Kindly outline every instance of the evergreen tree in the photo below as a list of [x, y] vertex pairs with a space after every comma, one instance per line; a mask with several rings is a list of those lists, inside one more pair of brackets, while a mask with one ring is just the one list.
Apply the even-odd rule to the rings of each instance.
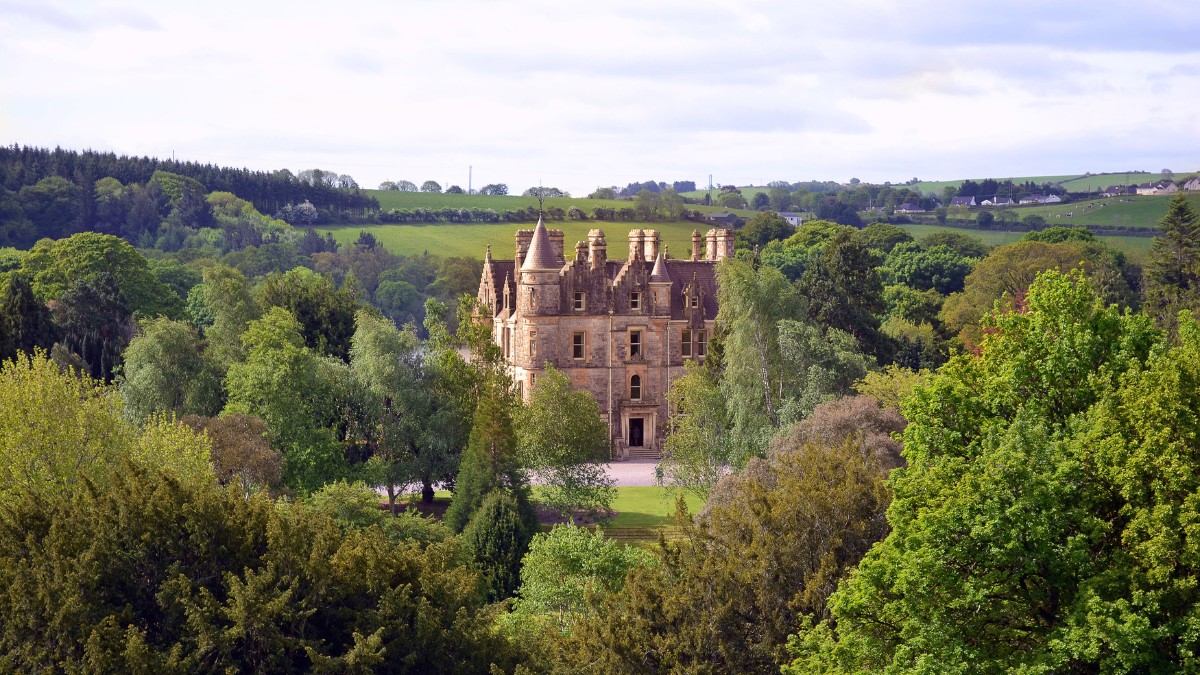
[[1192, 209], [1184, 193], [1180, 192], [1170, 201], [1167, 214], [1158, 222], [1163, 233], [1154, 239], [1153, 248], [1146, 267], [1145, 309], [1161, 326], [1174, 327], [1179, 310], [1200, 310], [1200, 219]]
[[0, 361], [14, 358], [19, 350], [30, 354], [37, 348], [49, 349], [53, 344], [56, 331], [48, 308], [35, 298], [31, 286], [18, 274], [14, 272], [0, 276]]
[[487, 495], [462, 532], [461, 537], [465, 549], [473, 558], [482, 575], [482, 579], [489, 601], [498, 601], [510, 597], [516, 592], [520, 581], [521, 563], [538, 528], [538, 523], [529, 503], [508, 490], [496, 489]]
[[513, 407], [512, 394], [501, 384], [493, 382], [484, 388], [475, 412], [467, 449], [463, 456], [455, 483], [452, 503], [445, 515], [445, 521], [455, 532], [461, 532], [490, 493], [499, 489], [510, 490], [520, 501], [528, 501], [526, 478], [519, 465], [516, 453], [516, 441], [511, 412]]

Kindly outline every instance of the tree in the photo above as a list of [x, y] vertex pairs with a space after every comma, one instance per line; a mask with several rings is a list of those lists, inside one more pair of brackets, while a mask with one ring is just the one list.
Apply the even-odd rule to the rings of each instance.
[[316, 273], [306, 268], [297, 268], [283, 274], [275, 273], [268, 275], [259, 290], [258, 303], [263, 307], [283, 307], [299, 320], [306, 345], [325, 354], [347, 361], [350, 341], [354, 331], [354, 316], [358, 306], [357, 300], [345, 289], [337, 289], [330, 278]]
[[61, 345], [81, 357], [91, 377], [109, 382], [121, 361], [121, 355], [133, 334], [132, 317], [129, 305], [112, 276], [107, 273], [101, 273], [90, 280], [78, 280], [59, 300], [54, 309], [55, 322], [61, 328]]
[[966, 276], [971, 272], [974, 261], [960, 255], [948, 247], [940, 246], [926, 249], [916, 243], [899, 245], [888, 255], [884, 263], [883, 272], [888, 282], [895, 284], [902, 284], [919, 291], [933, 290], [942, 295], [962, 291]]
[[343, 477], [346, 471], [346, 461], [333, 428], [339, 411], [337, 386], [332, 375], [337, 369], [304, 345], [299, 322], [286, 310], [275, 306], [260, 319], [250, 322], [242, 339], [246, 348], [246, 361], [232, 365], [225, 380], [228, 400], [225, 412], [250, 414], [262, 418], [271, 430], [271, 443], [283, 453], [285, 460], [284, 481], [290, 487], [304, 491], [313, 491], [325, 483]]
[[833, 444], [777, 444], [768, 459], [754, 459], [742, 472], [726, 477], [713, 492], [697, 524], [685, 527], [686, 538], [659, 551], [660, 564], [632, 569], [619, 593], [607, 593], [591, 602], [591, 614], [575, 624], [560, 653], [558, 667], [563, 672], [586, 668], [604, 672], [772, 672], [785, 660], [787, 637], [801, 626], [801, 615], [824, 613], [827, 598], [839, 579], [887, 532], [883, 513], [890, 501], [882, 466], [852, 437]]
[[[557, 524], [548, 532], [536, 533], [521, 564], [520, 583], [512, 613], [502, 620], [506, 631], [526, 645], [533, 643], [542, 649], [543, 670], [550, 671], [554, 652], [563, 634], [569, 634], [572, 627], [590, 613], [589, 597], [594, 604], [608, 594], [620, 592], [630, 570], [654, 564], [657, 560], [652, 554], [635, 546], [626, 546], [615, 540], [605, 538], [602, 530]], [[543, 641], [538, 641], [539, 629], [549, 638]]]
[[965, 280], [962, 292], [951, 294], [944, 303], [941, 316], [947, 330], [958, 334], [970, 344], [978, 344], [981, 318], [1003, 296], [1006, 303], [1020, 304], [1028, 287], [1040, 272], [1052, 269], [1064, 272], [1083, 264], [1088, 277], [1107, 302], [1113, 302], [1128, 306], [1137, 299], [1126, 279], [1123, 257], [1101, 244], [1070, 242], [1051, 244], [1034, 241], [1020, 241], [1013, 244], [998, 247], [977, 263]]
[[898, 245], [914, 241], [912, 236], [904, 229], [888, 223], [874, 223], [854, 233], [854, 237], [867, 247], [877, 251], [885, 256], [891, 253]]
[[484, 195], [498, 195], [502, 196], [508, 194], [508, 186], [502, 182], [497, 184], [488, 184], [479, 189], [479, 194]]
[[670, 485], [683, 489], [706, 499], [710, 489], [728, 472], [733, 460], [733, 441], [730, 437], [729, 413], [727, 409], [725, 395], [711, 372], [694, 361], [688, 361], [684, 374], [673, 381], [667, 393], [669, 404], [674, 413], [668, 421], [668, 433], [665, 443], [666, 453], [662, 461], [665, 478]]
[[0, 362], [16, 357], [19, 351], [30, 355], [38, 348], [46, 350], [53, 346], [57, 331], [53, 323], [51, 313], [45, 304], [35, 298], [32, 288], [18, 272], [0, 273]]
[[442, 186], [437, 182], [432, 180], [427, 180], [421, 184], [420, 191], [430, 193], [442, 193]]
[[185, 429], [181, 430], [162, 418], [150, 418], [141, 430], [122, 418], [121, 400], [112, 389], [83, 374], [62, 371], [40, 351], [0, 363], [0, 503], [11, 505], [24, 497], [45, 501], [69, 497], [86, 490], [85, 481], [98, 485], [108, 480], [108, 469], [118, 469], [130, 462], [171, 472], [178, 480], [211, 479], [208, 442]]
[[490, 493], [499, 490], [509, 490], [522, 502], [528, 502], [528, 484], [519, 462], [511, 412], [514, 405], [511, 392], [495, 382], [487, 382], [479, 397], [471, 427], [469, 441], [458, 471], [451, 505], [445, 513], [445, 521], [455, 532], [461, 532]]
[[989, 211], [979, 211], [976, 216], [976, 220], [977, 224], [980, 229], [987, 229], [991, 228], [995, 221], [995, 217], [993, 213]]
[[[24, 499], [9, 510], [12, 525], [0, 531], [0, 590], [0, 650], [6, 669], [17, 671], [86, 668], [101, 672], [383, 672], [406, 673], [511, 671], [519, 664], [517, 649], [494, 631], [497, 609], [486, 606], [477, 574], [463, 566], [455, 542], [401, 546], [381, 528], [350, 529], [307, 505], [273, 501], [260, 495], [247, 499], [236, 490], [177, 480], [170, 473], [135, 465], [110, 471], [105, 487], [82, 492], [77, 498]], [[21, 598], [45, 598], [35, 607]]]
[[761, 247], [775, 240], [784, 240], [793, 234], [794, 228], [784, 219], [772, 212], [760, 212], [748, 220], [744, 227], [738, 233], [739, 242], [747, 248]]
[[453, 445], [456, 435], [448, 429], [459, 425], [459, 420], [453, 418], [453, 408], [437, 398], [433, 372], [428, 369], [422, 352], [424, 348], [411, 327], [399, 330], [388, 320], [360, 310], [356, 317], [357, 329], [351, 345], [351, 370], [368, 394], [366, 439], [371, 445], [372, 456], [369, 466], [373, 478], [386, 487], [390, 506], [395, 513], [398, 490], [413, 481], [422, 485], [422, 499], [429, 504], [433, 501], [434, 483], [453, 478], [458, 448]]
[[782, 361], [780, 357], [777, 324], [783, 318], [797, 318], [801, 310], [800, 299], [795, 289], [777, 269], [764, 265], [756, 269], [750, 263], [726, 258], [717, 268], [719, 309], [718, 320], [725, 330], [725, 371], [720, 384], [732, 414], [731, 461], [736, 468], [765, 450], [766, 441], [780, 423], [779, 411], [781, 402]]
[[[1169, 471], [1191, 436], [1172, 392], [1182, 367], [1189, 373], [1200, 360], [1180, 352], [1167, 356], [1148, 318], [1104, 305], [1077, 270], [1068, 277], [1050, 270], [1031, 286], [1022, 312], [998, 311], [989, 317], [980, 354], [958, 354], [907, 401], [904, 441], [908, 467], [892, 473], [895, 500], [887, 515], [892, 530], [829, 600], [833, 623], [820, 623], [802, 632], [793, 646], [798, 658], [789, 672], [902, 671], [935, 662], [943, 670], [963, 673], [986, 663], [998, 671], [1154, 671], [1191, 660], [1196, 639], [1176, 619], [1195, 609], [1196, 593], [1171, 581], [1191, 576], [1191, 564], [1176, 556], [1175, 527], [1192, 517], [1182, 495], [1195, 483], [1195, 470]], [[1158, 436], [1152, 458], [1139, 446], [1146, 433]]]
[[607, 200], [617, 199], [616, 190], [612, 187], [598, 187], [597, 189], [588, 195], [588, 199]]
[[127, 242], [117, 237], [91, 232], [85, 232], [57, 241], [42, 240], [30, 250], [23, 261], [23, 270], [29, 274], [30, 283], [36, 295], [44, 300], [57, 300], [75, 284], [95, 284], [98, 276], [104, 274], [109, 275], [130, 306], [130, 310], [140, 316], [156, 316], [161, 314], [177, 319], [183, 312], [183, 300], [155, 277], [146, 259]]
[[823, 253], [808, 266], [797, 285], [800, 295], [809, 299], [807, 315], [810, 321], [853, 335], [863, 352], [882, 360], [887, 360], [889, 349], [886, 338], [881, 334], [879, 316], [884, 310], [882, 281], [876, 269], [878, 254], [860, 243], [846, 230], [840, 230], [825, 244]]
[[282, 483], [284, 460], [279, 451], [271, 447], [268, 439], [269, 430], [263, 419], [242, 413], [231, 413], [220, 417], [184, 416], [180, 421], [198, 432], [203, 431], [208, 437], [212, 445], [212, 464], [217, 479], [223, 484], [235, 484], [247, 499], [259, 488], [274, 489]]
[[550, 366], [540, 375], [527, 403], [518, 414], [517, 433], [517, 446], [522, 465], [531, 470], [542, 488], [540, 502], [568, 516], [582, 510], [592, 517], [606, 514], [616, 496], [612, 479], [608, 478], [602, 463], [608, 460], [609, 448], [608, 428], [593, 397], [588, 392], [573, 387], [567, 376]]
[[80, 213], [82, 198], [79, 187], [68, 179], [58, 176], [48, 176], [31, 185], [20, 188], [18, 196], [22, 212], [31, 221], [37, 233], [37, 238], [61, 239], [73, 235], [81, 224]]
[[481, 572], [482, 580], [489, 601], [499, 601], [511, 597], [519, 586], [521, 562], [537, 529], [537, 520], [528, 502], [507, 489], [497, 489], [488, 493], [461, 533], [464, 550], [473, 558], [476, 568]]
[[1195, 311], [1200, 308], [1200, 221], [1182, 192], [1178, 192], [1170, 201], [1166, 215], [1158, 222], [1163, 234], [1154, 238], [1154, 243], [1146, 268], [1146, 310], [1160, 325], [1172, 327], [1180, 310]]
[[757, 210], [764, 210], [768, 208], [770, 204], [770, 198], [767, 192], [760, 191], [755, 193], [750, 203], [750, 208]]
[[206, 352], [222, 374], [232, 365], [243, 360], [246, 353], [241, 337], [249, 323], [261, 316], [261, 311], [251, 292], [248, 281], [241, 272], [223, 265], [215, 265], [204, 269], [202, 283], [189, 292], [189, 312], [193, 323], [203, 328], [207, 346]]
[[140, 334], [131, 340], [123, 355], [124, 362], [116, 377], [116, 385], [124, 401], [126, 414], [132, 419], [139, 422], [154, 414], [178, 417], [189, 414], [215, 415], [224, 404], [220, 378], [214, 366], [202, 356], [200, 339], [195, 329], [184, 322], [161, 318], [145, 320], [139, 326]]
[[920, 239], [920, 244], [928, 249], [941, 245], [947, 246], [963, 257], [972, 258], [983, 258], [988, 252], [990, 248], [977, 238], [957, 232], [947, 231], [929, 233]]

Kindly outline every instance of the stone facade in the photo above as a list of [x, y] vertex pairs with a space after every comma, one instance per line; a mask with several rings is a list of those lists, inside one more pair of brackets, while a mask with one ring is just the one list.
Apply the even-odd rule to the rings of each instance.
[[488, 247], [478, 296], [493, 318], [494, 338], [503, 351], [518, 389], [525, 397], [549, 363], [594, 396], [609, 425], [614, 458], [657, 456], [661, 451], [670, 412], [665, 395], [671, 380], [682, 374], [685, 361], [703, 359], [717, 312], [715, 263], [733, 254], [733, 232], [711, 229], [705, 237], [694, 231], [689, 259], [670, 259], [655, 230], [632, 230], [628, 236], [628, 256], [610, 261], [604, 231], [590, 230], [587, 242], [578, 242], [570, 260], [565, 257], [562, 231], [548, 230], [540, 220], [534, 230], [517, 230], [514, 260], [494, 260]]

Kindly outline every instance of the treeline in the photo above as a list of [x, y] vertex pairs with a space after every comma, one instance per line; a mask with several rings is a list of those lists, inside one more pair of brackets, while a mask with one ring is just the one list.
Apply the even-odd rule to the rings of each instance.
[[231, 192], [251, 202], [261, 212], [275, 214], [286, 206], [310, 202], [331, 221], [343, 216], [360, 215], [379, 208], [378, 201], [362, 192], [350, 177], [318, 170], [307, 170], [298, 176], [285, 169], [270, 172], [222, 167], [214, 165], [144, 157], [134, 157], [98, 152], [40, 148], [14, 145], [0, 148], [0, 186], [9, 193], [16, 193], [54, 176], [73, 183], [79, 192], [77, 211], [71, 215], [86, 231], [94, 228], [93, 192], [97, 182], [104, 178], [112, 178], [124, 185], [149, 183], [155, 173], [161, 171], [186, 177], [199, 182], [206, 192]]

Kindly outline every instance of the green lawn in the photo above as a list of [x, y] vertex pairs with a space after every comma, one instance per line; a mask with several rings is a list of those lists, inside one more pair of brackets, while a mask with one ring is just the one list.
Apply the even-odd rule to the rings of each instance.
[[[681, 492], [658, 487], [620, 487], [613, 507], [618, 515], [606, 526], [611, 527], [656, 527], [673, 525], [675, 509], [675, 495]], [[703, 501], [695, 495], [684, 493], [689, 513], [694, 514], [703, 507]]]
[[[335, 240], [343, 244], [353, 243], [362, 231], [371, 232], [390, 252], [401, 255], [418, 255], [426, 251], [441, 256], [464, 256], [483, 259], [486, 246], [491, 243], [494, 258], [512, 259], [515, 252], [514, 233], [519, 229], [532, 229], [533, 223], [455, 224], [442, 223], [413, 225], [403, 224], [359, 226], [322, 226], [317, 229], [321, 232], [332, 232]], [[573, 258], [575, 242], [586, 241], [589, 229], [600, 228], [606, 233], [609, 259], [625, 259], [628, 254], [627, 236], [631, 229], [654, 229], [659, 231], [672, 256], [680, 259], [691, 254], [691, 232], [698, 229], [702, 234], [712, 227], [708, 224], [686, 221], [652, 223], [585, 221], [555, 221], [547, 223], [548, 228], [565, 230], [565, 256]]]

